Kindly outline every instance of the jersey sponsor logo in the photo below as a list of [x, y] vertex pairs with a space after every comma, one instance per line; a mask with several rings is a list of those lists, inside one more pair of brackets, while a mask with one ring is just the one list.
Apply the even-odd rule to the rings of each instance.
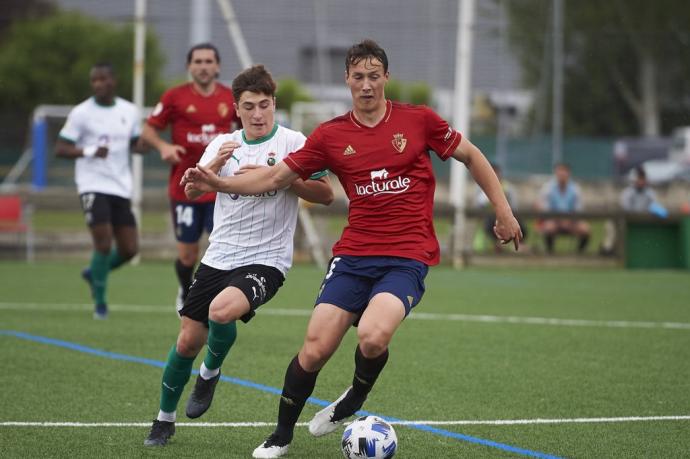
[[223, 102], [220, 102], [217, 108], [218, 113], [222, 118], [226, 117], [229, 111], [229, 108], [227, 104]]
[[198, 143], [204, 145], [208, 145], [217, 135], [216, 128], [215, 124], [211, 123], [212, 124], [205, 124], [201, 126], [201, 132], [197, 133], [187, 132], [187, 143]]
[[387, 179], [389, 175], [388, 171], [384, 168], [384, 169], [373, 171], [372, 170], [370, 174], [372, 180], [377, 179]]
[[392, 145], [398, 153], [403, 153], [404, 150], [406, 146], [407, 141], [408, 140], [404, 138], [404, 134], [400, 133], [397, 133], [393, 135]]
[[402, 193], [408, 190], [411, 183], [411, 178], [399, 176], [388, 180], [389, 172], [385, 169], [375, 170], [370, 172], [371, 181], [366, 184], [355, 184], [355, 191], [358, 196], [374, 196], [382, 194], [397, 194]]
[[348, 155], [354, 155], [356, 152], [354, 148], [350, 145], [348, 145], [345, 149], [343, 153], [343, 155], [347, 156]]
[[267, 192], [256, 194], [251, 195], [237, 194], [229, 194], [229, 197], [233, 200], [237, 200], [241, 198], [244, 199], [255, 199], [253, 198], [262, 199], [267, 199], [276, 198], [278, 190], [272, 190]]
[[196, 113], [197, 111], [196, 107], [192, 104], [191, 104], [186, 108], [185, 112], [188, 113]]

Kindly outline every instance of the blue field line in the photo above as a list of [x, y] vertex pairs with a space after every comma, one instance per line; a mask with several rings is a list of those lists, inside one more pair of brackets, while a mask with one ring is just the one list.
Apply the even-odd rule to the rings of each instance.
[[[0, 335], [12, 336], [26, 340], [64, 348], [101, 357], [117, 360], [144, 364], [160, 368], [165, 368], [165, 362], [106, 351], [66, 341], [26, 333], [12, 330], [0, 330]], [[405, 424], [408, 427], [445, 437], [452, 438], [501, 450], [520, 455], [545, 459], [561, 459], [557, 456], [521, 448], [497, 442], [420, 424]], [[282, 393], [281, 389], [237, 378], [221, 375], [221, 380], [233, 384], [279, 395]], [[402, 420], [365, 411], [358, 411], [356, 415], [363, 416], [371, 415], [380, 417], [390, 422], [404, 422]], [[330, 402], [311, 397], [306, 401], [321, 406], [328, 406]], [[194, 369], [193, 374], [199, 374]]]

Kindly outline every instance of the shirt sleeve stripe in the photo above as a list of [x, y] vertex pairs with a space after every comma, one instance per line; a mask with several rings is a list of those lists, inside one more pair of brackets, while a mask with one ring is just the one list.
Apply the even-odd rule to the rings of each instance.
[[328, 175], [328, 172], [325, 170], [321, 171], [320, 171], [313, 174], [308, 178], [311, 180], [317, 180], [323, 177]]
[[449, 143], [447, 148], [443, 152], [440, 157], [444, 160], [451, 156], [460, 143], [462, 139], [462, 135], [457, 131], [452, 131], [454, 132], [454, 136], [451, 142]]

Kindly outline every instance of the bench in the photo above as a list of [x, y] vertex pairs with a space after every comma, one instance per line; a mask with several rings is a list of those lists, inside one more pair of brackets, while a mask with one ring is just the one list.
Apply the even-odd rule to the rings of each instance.
[[23, 237], [23, 244], [26, 250], [26, 260], [32, 262], [34, 258], [34, 240], [31, 222], [31, 208], [24, 205], [20, 196], [16, 195], [0, 195], [0, 233], [17, 234], [17, 239], [16, 246], [21, 247]]

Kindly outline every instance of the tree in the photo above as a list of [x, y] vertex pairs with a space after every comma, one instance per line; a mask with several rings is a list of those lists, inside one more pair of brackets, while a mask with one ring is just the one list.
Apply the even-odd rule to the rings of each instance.
[[286, 78], [281, 80], [277, 83], [276, 96], [276, 100], [277, 108], [285, 110], [289, 113], [292, 106], [295, 102], [310, 102], [314, 100], [305, 88], [301, 84], [299, 81], [293, 78]]
[[[690, 72], [690, 33], [686, 25], [690, 22], [690, 4], [682, 0], [611, 0], [607, 2], [581, 1], [566, 1], [564, 22], [565, 42], [564, 120], [566, 131], [572, 134], [607, 135], [637, 134], [656, 135], [668, 131], [676, 125], [689, 123], [687, 116], [683, 119], [682, 114], [690, 108], [687, 95], [690, 88], [687, 76]], [[523, 0], [503, 3], [508, 13], [510, 41], [521, 62], [527, 84], [541, 89], [542, 95], [549, 86], [551, 1], [545, 0]], [[542, 107], [551, 107], [547, 100], [541, 100]]]
[[[38, 104], [76, 104], [91, 95], [88, 76], [91, 66], [98, 62], [106, 61], [111, 63], [116, 71], [118, 82], [118, 95], [131, 100], [133, 81], [133, 30], [131, 26], [119, 27], [75, 13], [58, 13], [41, 19], [16, 22], [10, 29], [0, 50], [0, 116], [4, 132], [0, 132], [3, 141], [22, 144], [24, 140], [28, 116]], [[163, 58], [153, 34], [146, 39], [146, 70], [145, 83], [147, 104], [154, 104], [164, 88], [159, 76]]]
[[54, 13], [55, 7], [50, 1], [44, 0], [4, 0], [0, 9], [0, 39], [9, 30], [11, 25], [18, 20], [36, 19]]

